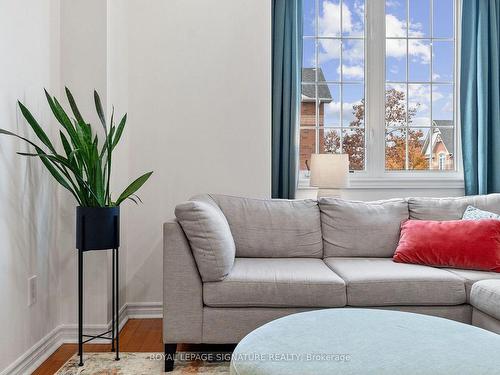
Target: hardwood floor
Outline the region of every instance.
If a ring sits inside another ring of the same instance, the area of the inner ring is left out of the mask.
[[[127,352],[163,352],[162,331],[162,319],[130,319],[124,326],[120,334],[120,351]],[[72,355],[76,353],[78,348],[77,344],[64,344],[54,352],[33,374],[40,375],[53,375]],[[110,344],[84,344],[84,351],[95,352],[110,351]],[[182,346],[179,350],[185,350]]]
[[[164,347],[162,339],[162,319],[131,319],[127,321],[120,334],[120,352],[159,352],[163,353]],[[33,375],[52,375],[63,366],[63,364],[73,356],[78,351],[78,344],[62,344],[37,370],[33,371]],[[233,351],[236,344],[215,345],[201,344],[181,344],[177,346],[177,351],[216,352],[229,352]],[[97,352],[110,351],[111,344],[84,344],[84,351],[89,352]]]

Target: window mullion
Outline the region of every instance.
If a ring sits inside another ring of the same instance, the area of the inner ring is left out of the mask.
[[[372,177],[378,177],[382,176],[385,170],[385,0],[371,0],[366,2],[366,29],[367,31],[365,52],[366,50],[366,95],[365,103],[366,119],[367,154],[366,163],[368,175]]]

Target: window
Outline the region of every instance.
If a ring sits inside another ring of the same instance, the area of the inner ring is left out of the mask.
[[[364,105],[365,86],[364,81],[365,70],[364,65],[364,2],[359,0],[329,1],[305,0],[304,24],[302,94],[300,149],[300,165],[302,170],[308,170],[307,164],[311,153],[350,153],[350,168],[354,170],[363,170],[365,157]]]
[[[311,153],[349,153],[351,170],[357,171],[356,176],[383,178],[390,174],[410,176],[437,176],[456,171],[456,90],[455,80],[456,30],[457,13],[455,0],[303,0],[304,18],[302,97],[300,129],[300,175],[307,178]]]

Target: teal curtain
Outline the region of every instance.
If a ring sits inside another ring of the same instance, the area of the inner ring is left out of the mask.
[[[462,148],[464,168],[465,190],[467,195],[500,192],[500,77],[499,52],[500,0],[462,0],[461,74],[460,89],[461,98],[460,102],[462,135]]]
[[[294,199],[297,182],[298,138],[298,128],[301,92],[302,34],[302,0],[272,0],[272,198]]]

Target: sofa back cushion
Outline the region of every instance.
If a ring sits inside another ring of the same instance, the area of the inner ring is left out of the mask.
[[[460,220],[469,205],[473,206],[479,209],[489,211],[500,215],[500,194],[491,194],[489,195],[483,195],[462,197],[442,198],[409,198],[408,202],[410,218],[420,220],[434,220],[438,221],[455,220]]]
[[[323,245],[322,240],[319,208],[315,200],[288,200],[266,199],[255,199],[221,195],[210,195],[223,212],[229,224],[236,246],[236,257],[302,257],[321,258],[323,254]]]
[[[224,279],[229,273],[233,267],[235,256],[235,244],[229,226],[225,217],[218,207],[199,201],[189,201],[177,205],[175,209],[175,214],[188,240],[201,277],[204,282],[211,281],[218,281]]]
[[[369,202],[349,201],[336,198],[322,198],[319,200],[324,246],[324,257],[392,257],[398,244],[401,222],[408,219],[408,209],[407,202],[403,199],[395,199]]]

